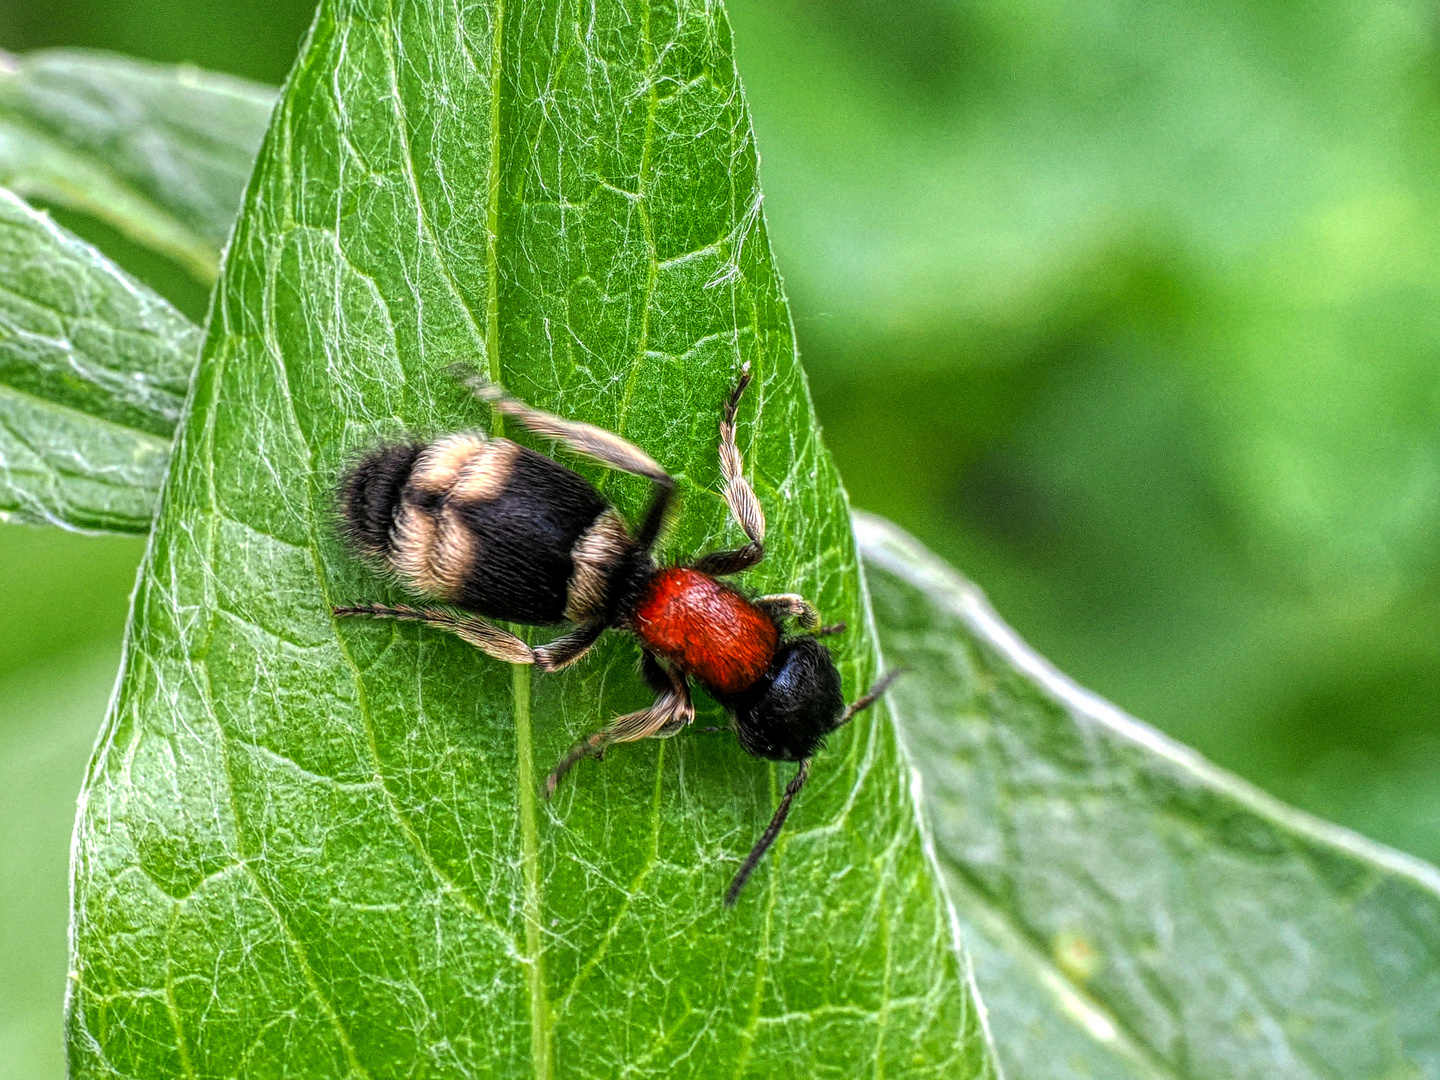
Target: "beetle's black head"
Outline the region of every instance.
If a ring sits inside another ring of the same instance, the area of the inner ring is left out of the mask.
[[[744,750],[757,757],[783,761],[800,761],[811,757],[823,744],[826,735],[838,727],[846,711],[840,677],[828,649],[814,637],[804,636],[785,641],[778,650],[765,677],[734,704],[734,726]]]

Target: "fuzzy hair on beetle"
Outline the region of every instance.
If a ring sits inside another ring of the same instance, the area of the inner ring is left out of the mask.
[[[376,448],[352,464],[339,485],[341,528],[353,548],[382,565],[424,605],[352,604],[333,608],[335,615],[418,621],[452,633],[495,659],[555,672],[581,659],[608,628],[630,633],[640,644],[642,677],[658,697],[648,708],[619,717],[575,745],[545,778],[546,797],[582,758],[601,758],[612,744],[673,736],[695,719],[689,680],[694,679],[725,709],[741,747],[759,759],[799,763],[766,830],[752,848],[724,896],[730,907],[781,829],[826,737],[880,697],[894,673],[847,707],[832,655],[820,638],[843,631],[844,624],[823,627],[816,607],[795,593],[750,597],[723,580],[756,566],[764,557],[765,515],[747,479],[736,443],[736,415],[751,376],[748,362],[721,409],[719,455],[725,501],[748,541],[740,547],[709,553],[686,566],[659,566],[651,553],[674,497],[675,481],[643,450],[613,433],[531,408],[474,372],[459,371],[469,386],[499,414],[600,464],[651,480],[651,502],[635,531],[590,482],[554,460],[507,439],[470,432]],[[571,623],[574,629],[534,649],[495,622],[543,626]],[[786,633],[791,620],[801,632]]]

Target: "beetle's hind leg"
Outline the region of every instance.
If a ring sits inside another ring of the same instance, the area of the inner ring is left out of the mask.
[[[420,622],[452,633],[493,658],[512,664],[535,665],[546,671],[555,671],[580,659],[596,641],[605,627],[603,623],[586,624],[546,645],[533,649],[519,637],[478,616],[461,614],[445,608],[364,604],[333,607],[336,616],[352,616]]]
[[[648,478],[660,484],[673,485],[673,480],[647,453],[624,438],[597,426],[578,421],[572,421],[535,408],[511,396],[502,388],[485,380],[482,376],[472,373],[464,380],[474,392],[498,411],[514,419],[534,434],[562,441],[574,451],[616,469]]]
[[[618,435],[591,424],[569,420],[535,408],[511,396],[502,388],[488,381],[478,372],[461,368],[460,372],[467,386],[499,412],[514,419],[534,434],[563,442],[573,451],[615,469],[650,479],[657,488],[635,539],[641,551],[648,551],[658,537],[674,492],[674,479],[642,449]]]
[[[730,394],[725,405],[720,426],[719,458],[721,475],[724,481],[724,497],[734,518],[748,537],[749,543],[740,548],[708,554],[694,564],[694,568],[708,574],[719,576],[738,573],[757,565],[764,557],[765,516],[758,499],[743,472],[743,461],[736,442],[736,418],[740,401],[752,378],[748,360],[742,367],[740,380]]]
[[[644,659],[645,667],[643,672],[648,683],[658,676],[668,685],[652,705],[645,709],[620,716],[570,749],[545,779],[544,790],[546,798],[552,797],[560,781],[577,764],[586,757],[602,758],[610,745],[650,738],[663,738],[674,734],[693,721],[695,712],[686,677],[680,672],[664,668],[647,652]]]
[[[509,663],[527,665],[536,663],[535,651],[520,638],[479,617],[463,615],[445,608],[396,605],[363,604],[333,607],[333,613],[338,616],[352,616],[420,622],[454,634],[493,658]]]
[[[596,620],[581,625],[574,630],[542,646],[533,649],[537,666],[546,671],[556,671],[575,663],[586,655],[608,626],[603,620]]]

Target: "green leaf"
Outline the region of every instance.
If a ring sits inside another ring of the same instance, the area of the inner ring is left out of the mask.
[[[200,331],[166,302],[87,245],[4,189],[0,189],[0,519],[55,524],[78,529],[147,533],[168,458],[170,440],[200,344]]]
[[[8,191],[0,191],[0,505],[0,519],[57,524],[93,531],[148,533],[168,455],[168,445],[200,342],[199,330],[161,298]],[[177,259],[203,280],[212,281],[274,100],[274,89],[186,67],[163,67],[101,53],[54,50],[16,57],[0,54],[0,180],[23,194],[88,212],[140,242]]]
[[[27,197],[90,213],[140,243],[173,258],[203,282],[212,282],[274,101],[272,88],[186,66],[161,66],[100,52],[53,50],[17,57],[0,54],[0,182]]]
[[[1440,1078],[1440,871],[1286,807],[1071,683],[1025,646],[972,585],[896,527],[866,514],[855,519],[886,661],[912,670],[892,691],[906,745],[923,778],[925,810],[1008,1074],[1033,1080],[1193,1078],[1197,1079]]]
[[[623,747],[575,772],[553,804],[537,799],[538,779],[574,740],[647,700],[630,641],[609,640],[575,671],[533,679],[425,627],[335,621],[330,604],[399,595],[337,543],[331,506],[343,462],[381,439],[495,424],[447,371],[456,360],[478,362],[534,404],[609,427],[642,444],[679,478],[683,501],[665,554],[682,559],[737,538],[718,492],[718,407],[746,360],[758,375],[741,415],[741,443],[770,522],[771,557],[747,582],[758,590],[799,590],[854,628],[834,646],[849,696],[861,694],[877,670],[843,493],[819,440],[760,209],[755,147],[718,4],[411,4],[392,14],[337,0],[324,4],[275,114],[236,232],[135,604],[122,683],[86,781],[76,839],[69,1043],[73,1075],[633,1076],[991,1076],[981,1022],[886,710],[876,708],[831,740],[782,840],[732,912],[721,907],[722,889],[765,824],[790,773],[745,756],[730,736],[698,730],[721,717],[713,706],[679,739]],[[645,483],[581,466],[632,516],[644,504]]]

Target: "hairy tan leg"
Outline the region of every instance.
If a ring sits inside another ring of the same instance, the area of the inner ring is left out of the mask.
[[[684,676],[670,671],[673,687],[664,693],[648,708],[618,717],[607,726],[578,743],[561,759],[546,778],[544,789],[546,798],[553,796],[559,782],[578,762],[587,757],[601,758],[610,745],[655,737],[667,737],[674,734],[694,720],[694,708]]]
[[[694,564],[694,568],[715,576],[722,576],[741,572],[763,561],[766,520],[757,496],[743,474],[743,461],[736,442],[736,418],[740,401],[752,378],[750,366],[747,361],[742,367],[740,379],[728,398],[723,411],[720,427],[719,460],[724,487],[723,494],[732,515],[749,539],[749,543],[740,548],[708,554]]]
[[[668,486],[673,484],[673,479],[646,452],[620,436],[591,424],[569,420],[533,407],[511,396],[501,387],[489,382],[476,371],[464,372],[464,382],[480,397],[501,413],[514,419],[536,435],[562,441],[573,451],[616,469],[645,477]]]
[[[536,652],[520,638],[477,616],[461,614],[444,608],[430,607],[419,608],[403,605],[390,606],[374,604],[333,607],[332,612],[338,616],[351,616],[421,622],[452,633],[494,658],[513,664],[533,664],[537,662]]]
[[[656,484],[655,493],[635,538],[636,545],[642,551],[649,551],[661,531],[674,491],[674,479],[643,450],[618,435],[588,423],[572,421],[532,407],[508,394],[504,389],[489,382],[478,372],[459,368],[463,380],[475,393],[499,412],[514,419],[536,435],[559,440],[573,451],[610,467],[650,479]]]

